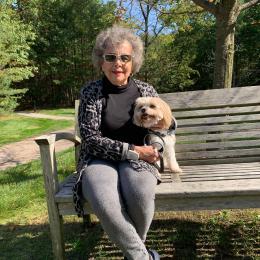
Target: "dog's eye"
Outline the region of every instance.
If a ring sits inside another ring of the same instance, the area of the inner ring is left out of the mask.
[[[152,104],[151,103],[150,108],[154,109],[156,106]]]

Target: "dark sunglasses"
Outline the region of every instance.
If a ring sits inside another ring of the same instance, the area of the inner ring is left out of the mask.
[[[126,63],[131,61],[133,57],[132,55],[122,54],[123,55],[118,55],[118,56],[114,54],[104,54],[103,57],[104,61],[109,62],[111,63],[116,62],[117,59],[120,59],[121,62]]]

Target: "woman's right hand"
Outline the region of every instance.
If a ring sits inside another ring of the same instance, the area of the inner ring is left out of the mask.
[[[143,160],[149,163],[154,163],[160,159],[159,156],[158,150],[154,147],[150,145],[146,145],[148,146],[135,146],[134,151],[137,151],[135,152],[139,153],[139,159]]]

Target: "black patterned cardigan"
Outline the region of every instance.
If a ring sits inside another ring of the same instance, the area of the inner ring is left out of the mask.
[[[78,117],[79,128],[82,142],[77,167],[77,174],[78,174],[76,183],[73,188],[73,199],[78,216],[84,216],[83,206],[82,189],[81,190],[82,180],[82,175],[84,170],[87,166],[93,156],[96,157],[116,161],[126,160],[126,156],[129,146],[129,144],[102,136],[100,129],[101,122],[102,102],[103,96],[102,92],[103,84],[103,80],[99,80],[87,84],[81,89],[79,110]],[[130,161],[131,166],[136,170],[140,172],[144,171],[148,171],[152,172],[160,184],[160,175],[157,169],[152,165],[142,160]],[[147,83],[134,79],[133,80],[139,91],[141,96],[159,97],[157,93],[153,87]]]

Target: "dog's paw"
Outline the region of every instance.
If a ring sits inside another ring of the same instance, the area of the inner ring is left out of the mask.
[[[178,166],[174,167],[171,167],[170,170],[172,172],[180,174],[183,172],[181,168]]]

